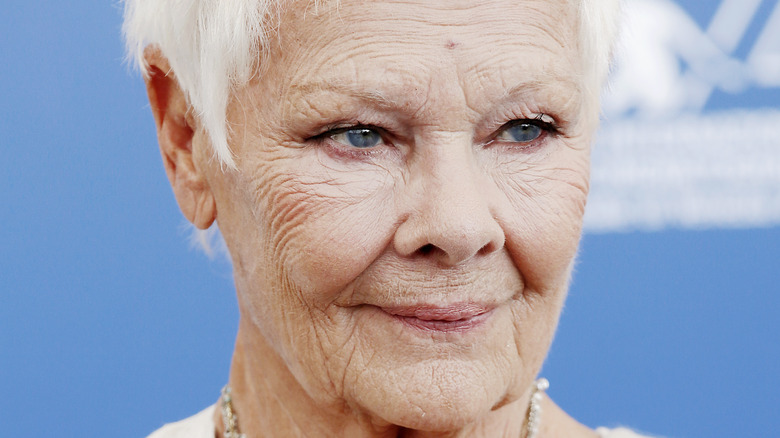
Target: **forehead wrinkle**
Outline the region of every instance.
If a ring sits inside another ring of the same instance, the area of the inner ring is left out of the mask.
[[[493,114],[497,109],[513,107],[519,104],[528,111],[539,111],[548,113],[555,118],[558,123],[574,121],[579,114],[582,104],[583,94],[581,84],[577,77],[567,73],[561,72],[559,67],[540,71],[535,70],[529,71],[525,69],[515,70],[498,68],[474,72],[466,77],[475,78],[481,84],[477,87],[479,92],[475,94],[467,93],[468,105],[480,115]]]
[[[503,102],[520,99],[533,99],[538,104],[556,105],[560,111],[580,105],[584,94],[583,76],[580,72],[577,52],[563,50],[555,44],[543,44],[535,43],[522,43],[532,50],[522,53],[528,62],[518,62],[517,45],[510,45],[495,47],[484,55],[484,62],[460,63],[463,77],[479,81],[480,85],[477,89],[482,93],[486,93],[492,102]],[[562,98],[572,102],[567,105],[560,104]],[[468,96],[471,101],[480,96]]]
[[[433,115],[431,106],[452,107],[452,96],[447,97],[440,95],[443,90],[450,92],[453,87],[445,87],[440,84],[435,84],[436,79],[432,72],[437,71],[423,66],[410,65],[403,67],[396,65],[391,68],[382,69],[381,72],[372,74],[370,79],[362,80],[358,77],[333,75],[321,77],[316,73],[310,76],[311,80],[304,79],[299,82],[293,80],[288,86],[287,102],[303,101],[310,105],[325,101],[330,106],[341,104],[348,105],[358,102],[374,110],[385,112],[392,112],[404,119],[420,122]],[[464,92],[461,88],[458,92],[456,104],[463,101]],[[346,99],[339,101],[330,96],[341,96]],[[431,94],[437,94],[436,98]]]
[[[506,13],[506,8],[488,0],[479,1],[469,0],[449,0],[440,4],[436,2],[427,2],[422,5],[418,2],[414,1],[390,0],[392,1],[375,1],[362,3],[371,3],[371,8],[376,11],[387,11],[383,15],[387,21],[401,19],[406,22],[445,27],[459,27],[472,26],[496,10]],[[524,16],[531,12],[535,13],[539,16],[549,18],[551,23],[558,23],[565,6],[571,6],[575,0],[522,0],[517,3],[517,10],[521,11]],[[304,13],[303,18],[325,21],[334,18],[342,24],[346,23],[350,19],[349,8],[344,7],[348,1],[341,0],[316,2],[324,7],[307,17]],[[408,8],[401,18],[395,13],[399,4],[405,4],[412,7],[411,12]],[[543,9],[557,3],[555,14],[547,12]],[[313,0],[302,0],[310,4]]]
[[[280,87],[281,93],[293,101],[300,98],[313,98],[318,94],[338,94],[366,102],[376,109],[387,110],[402,107],[414,107],[419,98],[421,88],[429,81],[430,66],[426,63],[409,62],[410,59],[425,58],[425,56],[410,57],[401,55],[394,51],[383,51],[388,35],[365,35],[361,30],[357,34],[347,35],[337,35],[330,39],[321,34],[315,37],[320,43],[306,44],[294,53],[282,54],[288,64],[296,64],[305,59],[309,66],[301,74],[288,77]],[[406,45],[404,53],[415,52],[423,53],[428,45],[411,41]],[[320,56],[318,48],[332,46],[343,48],[332,56],[324,58]],[[360,65],[359,61],[368,65]]]
[[[524,9],[524,12],[530,12],[533,19],[524,21],[520,31],[526,34],[530,37],[537,36],[541,34],[547,36],[561,48],[569,48],[571,42],[576,44],[578,37],[578,20],[574,19],[568,8],[561,8],[561,3],[555,11],[545,11],[541,9],[542,5],[549,7],[554,2],[543,2],[537,7],[530,6]]]
[[[360,16],[354,8],[334,8],[305,17],[284,39],[295,44],[291,52],[283,52],[283,57],[297,64],[301,58],[310,61],[307,76],[289,79],[282,92],[288,101],[318,100],[317,94],[339,94],[384,111],[404,109],[405,115],[421,119],[435,111],[444,112],[442,107],[465,102],[472,113],[486,104],[491,105],[499,99],[522,99],[555,95],[544,82],[571,82],[573,86],[559,89],[558,94],[579,94],[579,84],[555,72],[576,71],[580,64],[569,58],[577,54],[577,50],[564,42],[577,31],[566,25],[571,16],[561,6],[568,1],[552,2],[529,0],[510,13],[518,18],[511,23],[503,22],[489,26],[480,25],[480,18],[469,14],[483,15],[484,9],[469,6],[484,6],[490,3],[459,2],[456,8],[447,7],[442,15],[421,13],[437,9],[438,4],[431,3],[416,8],[414,13],[401,17],[389,13],[380,15],[379,21],[397,21],[398,26],[388,35],[388,26],[379,26],[386,30],[378,35],[371,23],[351,20]],[[458,39],[458,31],[441,33],[434,28],[451,25],[480,27],[480,40],[489,41],[491,35],[501,37],[499,44],[462,46],[441,58],[424,54],[430,49],[443,47],[441,43],[450,37]],[[356,65],[343,69],[344,61],[351,63],[357,58],[388,66],[380,70],[374,69],[365,74]],[[405,46],[403,53],[372,50],[377,45],[387,44],[389,37]],[[480,94],[493,88],[491,101],[485,103],[484,96],[469,96],[475,79],[484,84],[479,90]],[[317,47],[342,46],[347,48],[328,58],[317,56]],[[409,50],[425,55],[421,65],[407,64],[404,53]],[[448,85],[439,74],[446,70],[458,79]],[[379,2],[370,4],[372,9],[387,9],[390,4]],[[523,79],[518,83],[504,72],[508,69]],[[326,77],[335,68],[343,77]],[[510,25],[514,36],[509,42],[505,38]],[[518,61],[518,49],[530,62]],[[308,29],[303,39],[297,38],[298,31]],[[348,23],[349,32],[336,30]],[[312,31],[319,26],[326,26],[323,32]],[[527,54],[524,47],[534,50]],[[483,80],[486,70],[489,80]],[[372,22],[378,19],[372,13]],[[544,10],[552,5],[553,10]]]
[[[308,28],[323,26],[329,32],[321,32],[317,38],[325,38],[335,28],[348,28],[348,31],[335,36],[334,44],[353,43],[358,40],[362,43],[373,38],[385,43],[389,41],[398,41],[399,35],[417,35],[413,38],[403,38],[407,44],[416,43],[423,46],[431,42],[432,38],[443,42],[448,39],[458,40],[458,28],[478,28],[478,33],[484,36],[496,35],[503,39],[508,35],[527,37],[528,45],[537,46],[540,42],[540,34],[548,37],[559,47],[567,47],[567,37],[577,37],[577,20],[571,20],[572,14],[563,6],[569,4],[572,0],[524,0],[516,7],[509,10],[487,1],[480,2],[468,1],[448,3],[439,8],[435,1],[420,6],[417,2],[379,1],[371,2],[370,8],[374,11],[371,22],[392,22],[393,26],[378,26],[386,32],[391,29],[390,34],[377,34],[377,26],[369,25],[361,20],[362,14],[345,4],[339,7],[342,1],[325,2],[325,11],[306,17],[293,28],[293,33],[297,33],[295,27]],[[500,8],[504,15],[508,13],[514,16],[512,23],[496,23],[490,12]],[[394,10],[398,3],[407,3],[414,7],[411,13],[400,16]],[[441,35],[441,28],[453,28],[455,34]],[[562,17],[569,19],[569,23],[563,23]],[[385,14],[376,14],[376,11],[385,11]],[[431,10],[440,12],[431,14]]]

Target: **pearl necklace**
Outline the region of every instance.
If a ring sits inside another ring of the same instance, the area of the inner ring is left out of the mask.
[[[544,392],[549,388],[549,381],[545,378],[538,378],[534,384],[534,388],[529,405],[527,417],[527,425],[526,438],[536,438],[538,433],[541,420],[542,407],[540,403],[543,397]]]
[[[539,430],[542,410],[540,403],[543,397],[543,393],[549,388],[549,381],[544,378],[540,378],[534,382],[534,389],[530,401],[527,416],[526,438],[536,438]],[[232,402],[231,389],[228,385],[222,388],[221,397],[221,406],[223,422],[225,426],[224,438],[246,438],[245,434],[239,432],[237,416],[233,408]]]
[[[226,386],[222,388],[221,397],[221,404],[222,416],[225,429],[224,438],[246,438],[245,435],[240,433],[238,427],[238,419],[233,409],[231,391],[230,386]]]

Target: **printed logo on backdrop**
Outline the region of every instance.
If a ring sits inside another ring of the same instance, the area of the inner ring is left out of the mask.
[[[591,232],[638,229],[772,226],[780,223],[780,0],[724,0],[713,6],[712,19],[704,29],[679,4],[669,0],[627,0],[624,27],[609,91],[605,94],[603,104],[605,118],[593,151],[593,180],[585,228]],[[708,103],[716,93],[729,96],[735,104],[726,109],[709,108]],[[757,92],[779,97],[757,105],[747,97]]]

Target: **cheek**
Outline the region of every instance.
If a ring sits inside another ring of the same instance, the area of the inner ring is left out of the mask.
[[[589,150],[562,147],[536,164],[510,164],[502,166],[500,175],[496,177],[497,185],[506,201],[502,207],[506,209],[500,216],[508,233],[506,243],[507,249],[523,275],[527,291],[541,293],[551,290],[560,290],[565,293],[571,262],[576,253],[580,237],[589,184]]]
[[[323,153],[316,152],[294,159],[275,161],[263,171],[272,176],[256,183],[254,191],[259,199],[253,199],[251,204],[261,206],[253,214],[261,221],[267,224],[266,243],[267,263],[275,267],[278,281],[290,282],[303,296],[308,305],[322,308],[331,302],[342,289],[363,271],[386,247],[391,240],[396,221],[393,209],[393,177],[383,167],[354,165],[339,166]]]
[[[296,377],[311,394],[328,395],[333,391],[330,374],[343,367],[340,346],[348,345],[352,321],[344,319],[332,304],[340,297],[352,293],[348,285],[386,249],[396,225],[393,199],[394,179],[386,168],[366,166],[343,167],[315,151],[296,155],[285,150],[277,155],[265,152],[242,159],[240,177],[230,192],[234,196],[231,203],[242,209],[233,225],[231,253],[234,257],[235,278],[242,312],[256,325]],[[335,363],[323,368],[322,363]]]

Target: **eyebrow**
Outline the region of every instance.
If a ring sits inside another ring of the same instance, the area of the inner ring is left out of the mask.
[[[521,96],[531,94],[537,95],[540,94],[558,94],[552,92],[551,88],[565,84],[564,90],[571,92],[576,95],[582,95],[582,90],[578,81],[568,78],[558,78],[553,81],[547,80],[537,79],[529,81],[522,81],[506,89],[503,96],[499,99],[504,99],[516,96]],[[558,85],[552,85],[554,81]]]
[[[349,96],[360,100],[369,102],[379,108],[388,109],[393,108],[398,106],[398,102],[390,98],[376,87],[366,89],[357,89],[348,82],[337,79],[336,80],[309,82],[301,84],[294,84],[290,86],[289,91],[295,93],[296,97],[301,97],[318,93],[336,93]]]
[[[502,96],[497,99],[497,102],[506,102],[518,100],[526,100],[533,97],[539,96],[543,96],[544,100],[551,104],[550,110],[554,110],[561,115],[566,114],[572,115],[579,114],[584,103],[584,96],[582,84],[574,78],[568,77],[558,78],[554,81],[537,80],[522,82],[506,89]]]
[[[492,99],[492,106],[501,106],[513,101],[537,99],[542,96],[545,101],[552,103],[550,110],[554,109],[556,113],[575,113],[582,105],[583,94],[581,84],[572,76],[555,77],[549,74],[549,78],[536,78],[516,81],[513,85],[496,94]],[[390,111],[402,107],[411,106],[417,108],[422,106],[410,100],[408,96],[412,93],[401,91],[402,85],[392,86],[388,93],[381,91],[381,87],[386,86],[387,82],[378,82],[368,87],[357,87],[349,81],[337,78],[290,85],[288,89],[295,101],[319,93],[329,94],[334,93],[346,96],[365,103],[379,110]],[[290,93],[285,98],[291,98]]]

